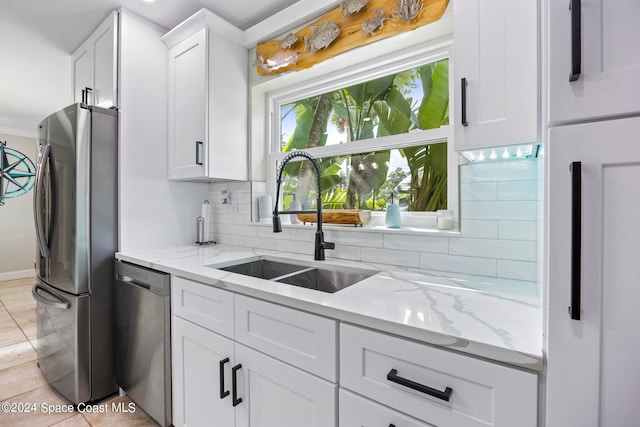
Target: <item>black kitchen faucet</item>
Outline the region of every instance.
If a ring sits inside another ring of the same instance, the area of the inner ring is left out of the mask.
[[[279,214],[315,213],[312,211],[304,211],[306,210],[295,211],[291,210],[287,211],[278,211],[278,204],[280,189],[282,182],[282,176],[284,168],[288,162],[297,157],[303,157],[309,160],[315,169],[317,177],[317,201],[316,205],[317,223],[317,230],[315,236],[315,241],[314,260],[325,260],[325,249],[335,249],[335,243],[331,242],[325,242],[322,227],[322,212],[321,181],[320,170],[315,160],[311,155],[303,151],[293,151],[284,158],[278,170],[277,179],[277,189],[275,201],[275,206],[273,212],[273,232],[282,232],[281,220]]]

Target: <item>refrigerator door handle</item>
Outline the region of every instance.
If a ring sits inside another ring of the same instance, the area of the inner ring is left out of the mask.
[[[44,174],[46,162],[48,162],[50,151],[50,145],[46,144],[43,149],[37,167],[37,171],[35,179],[34,208],[34,220],[36,228],[36,233],[41,255],[46,258],[50,256],[50,249],[45,237],[44,226],[44,219],[42,213],[42,195],[44,183]]]
[[[43,303],[43,304],[53,306],[57,308],[66,309],[70,309],[71,303],[65,299],[59,296],[48,290],[37,285],[32,288],[32,295],[36,301]],[[40,292],[42,292],[51,296],[55,299],[53,300],[49,299],[41,295]]]

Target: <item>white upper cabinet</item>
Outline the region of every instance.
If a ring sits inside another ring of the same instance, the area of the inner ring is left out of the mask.
[[[536,0],[454,0],[454,79],[452,83],[455,96],[455,150],[463,150],[521,143],[530,143],[538,141],[538,5]]]
[[[91,35],[72,55],[72,86],[74,102],[81,102],[105,108],[118,107],[117,94],[117,64],[118,28],[118,12],[114,10]]]
[[[640,15],[640,2],[633,0],[606,1],[602,0],[578,0],[556,1],[547,1],[548,40],[549,112],[551,124],[584,119],[603,118],[640,112],[640,26],[638,22]]]
[[[169,180],[244,180],[248,179],[247,120],[248,65],[248,51],[241,45],[242,32],[217,16],[203,9],[162,37],[169,50],[169,85],[168,89],[169,103],[168,128],[169,150]]]
[[[207,109],[206,92],[207,85],[206,72],[207,29],[203,28],[169,50],[169,88],[170,110],[168,127],[171,142],[169,148],[170,179],[178,179],[200,177],[205,176],[208,164],[204,154],[206,135],[206,113]]]

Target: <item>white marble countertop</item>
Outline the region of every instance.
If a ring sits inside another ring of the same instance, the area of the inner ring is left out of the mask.
[[[185,247],[130,251],[115,254],[117,259],[162,271],[210,285],[351,323],[410,338],[422,342],[533,370],[541,371],[543,365],[542,342],[542,312],[537,290],[526,283],[479,277],[439,277],[422,272],[393,267],[341,260],[314,261],[312,256],[221,245],[199,247],[194,245]],[[342,270],[373,269],[378,273],[354,285],[332,294],[241,275],[210,267],[230,265],[238,260],[258,256],[274,257],[309,265],[339,266]]]

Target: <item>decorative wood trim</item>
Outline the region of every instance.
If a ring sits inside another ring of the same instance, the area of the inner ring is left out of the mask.
[[[337,7],[306,27],[294,33],[299,40],[289,48],[279,47],[283,39],[275,39],[256,45],[256,64],[258,74],[263,75],[277,74],[288,71],[297,71],[308,68],[323,61],[355,48],[389,37],[410,31],[438,20],[444,13],[450,0],[425,0],[421,11],[414,19],[407,21],[401,18],[393,17],[393,10],[398,7],[398,3],[410,0],[369,0],[367,4],[357,13],[345,16],[341,13],[341,7]],[[310,49],[305,49],[305,38],[309,39],[312,35],[312,27],[320,28],[324,22],[333,22],[339,27],[340,33],[337,37],[328,47],[310,53]],[[381,9],[388,18],[384,21],[383,26],[377,29],[373,35],[366,35],[361,27],[365,18],[369,20],[376,16],[376,9]],[[268,61],[274,61],[282,66],[276,68],[260,66]]]

